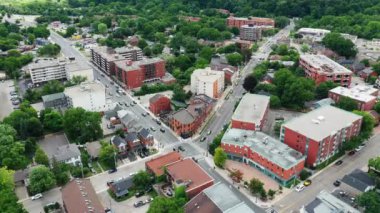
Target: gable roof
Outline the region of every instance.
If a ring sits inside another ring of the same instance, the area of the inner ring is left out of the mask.
[[[123,196],[129,192],[128,190],[133,186],[133,178],[131,177],[125,177],[127,178],[122,178],[112,183],[111,183],[110,187],[117,197]]]
[[[56,153],[52,156],[58,161],[65,161],[70,159],[73,158],[80,156],[81,154],[77,146],[78,145],[73,144],[70,144],[66,145],[58,147]]]
[[[149,129],[145,128],[142,128],[139,132],[138,134],[142,137],[145,138],[149,137],[151,135]]]
[[[119,136],[113,136],[111,139],[111,143],[116,146],[119,147],[121,145],[126,145],[126,143],[124,139]]]
[[[134,141],[138,139],[137,134],[136,132],[130,132],[126,134],[126,136],[125,141],[130,142],[136,142]]]
[[[160,176],[164,174],[164,166],[182,159],[182,157],[180,153],[174,151],[169,153],[150,160],[146,162],[146,167],[150,169],[156,176]]]

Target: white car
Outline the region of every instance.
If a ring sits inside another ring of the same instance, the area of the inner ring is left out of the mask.
[[[365,146],[359,146],[354,150],[357,152],[358,152]]]
[[[300,192],[304,190],[305,186],[303,184],[301,185],[302,184],[298,185],[295,187],[295,191]]]
[[[41,198],[44,196],[40,193],[38,194],[37,194],[31,197],[32,200],[36,200]]]
[[[128,175],[133,176],[137,174],[137,172],[133,172]]]

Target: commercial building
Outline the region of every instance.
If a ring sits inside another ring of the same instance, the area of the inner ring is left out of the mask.
[[[252,94],[248,93],[243,96],[232,117],[232,121],[231,122],[232,128],[235,128],[249,130],[256,130],[260,131],[263,127],[266,121],[269,107],[270,96]]]
[[[331,32],[329,30],[314,28],[300,28],[297,32],[298,34],[303,36],[303,38],[313,39],[311,40],[315,41],[321,41],[324,37],[327,34]]]
[[[213,185],[214,181],[193,159],[189,158],[185,159],[175,162],[166,166],[166,170],[167,178],[174,188],[182,186],[185,186],[185,191],[188,198],[192,198],[197,195],[205,189]]]
[[[104,111],[106,107],[106,99],[105,88],[103,84],[96,82],[84,82],[79,85],[74,86],[65,88],[64,93],[67,99],[68,106],[73,108],[80,107],[88,111],[98,111],[96,112]]]
[[[66,213],[77,213],[81,212],[92,213],[104,213],[104,208],[100,202],[94,189],[89,179],[74,179],[61,188],[62,194],[63,207]]]
[[[159,115],[166,112],[170,112],[171,110],[171,103],[170,99],[166,96],[161,94],[157,94],[155,95],[149,99],[149,110],[156,115]]]
[[[149,58],[139,61],[123,60],[115,61],[115,68],[114,73],[118,80],[124,84],[126,89],[132,89],[140,87],[145,83],[159,81],[165,76],[165,61],[159,58]]]
[[[218,98],[223,93],[225,84],[224,82],[225,78],[224,76],[224,72],[217,71],[213,71],[210,67],[206,67],[208,68],[194,70],[191,76],[191,92],[194,94],[199,95],[201,94],[206,95],[211,98]]]
[[[359,213],[360,211],[331,194],[324,190],[322,190],[317,196],[314,200],[300,210],[300,212],[313,213],[321,212],[326,213],[335,213],[339,212],[350,213]]]
[[[262,33],[262,28],[259,27],[251,24],[247,24],[249,25],[244,25],[240,27],[240,39],[244,40],[253,41],[257,41],[261,39]]]
[[[186,213],[254,213],[254,211],[245,203],[238,198],[228,186],[220,182],[204,190],[192,199],[186,204],[184,208]]]
[[[307,156],[306,164],[312,166],[316,166],[328,159],[339,151],[343,144],[348,142],[348,140],[354,136],[357,136],[360,132],[362,120],[362,116],[331,106],[324,106],[289,121],[282,125],[281,130],[280,140],[294,149]]]
[[[342,87],[340,86],[330,90],[329,93],[329,98],[333,99],[336,103],[340,101],[341,97],[347,97],[352,99],[356,101],[357,103],[357,108],[360,110],[366,111],[371,110],[376,103],[379,90],[371,86],[361,85],[356,85],[355,87],[349,88]]]
[[[351,83],[352,72],[343,66],[337,63],[331,59],[324,55],[318,55],[306,54],[300,56],[299,64],[304,70],[307,77],[313,79],[317,85],[323,82],[328,81],[332,81],[341,85],[341,86],[348,87]]]
[[[230,27],[235,27],[239,28],[244,25],[250,25],[248,24],[259,26],[266,26],[275,27],[275,22],[274,20],[269,18],[253,17],[246,18],[236,17],[231,16],[227,18],[227,25]]]
[[[253,167],[254,167],[283,185],[290,183],[295,180],[304,167],[305,157],[299,152],[291,148],[285,144],[261,132],[238,129],[228,129],[222,139],[221,146],[230,159],[245,163]]]
[[[164,169],[166,165],[171,164],[178,161],[182,159],[182,157],[180,153],[174,151],[169,153],[150,160],[145,163],[145,165],[147,172],[148,172],[155,175],[157,177],[164,175]]]
[[[62,80],[67,79],[67,72],[65,66],[66,62],[65,61],[55,60],[39,60],[34,63],[29,64],[27,70],[27,72],[29,72],[33,84],[37,84],[47,82],[53,80]]]

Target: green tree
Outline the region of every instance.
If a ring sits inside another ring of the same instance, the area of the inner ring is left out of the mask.
[[[323,99],[328,97],[328,94],[329,90],[330,90],[338,86],[340,86],[339,85],[331,81],[327,81],[320,84],[316,87],[316,98],[319,99]]]
[[[227,160],[227,155],[221,147],[219,147],[215,149],[214,160],[215,165],[221,168],[223,168],[226,160]]]
[[[362,116],[363,117],[361,127],[361,131],[360,136],[364,139],[369,139],[372,134],[373,129],[375,125],[375,123],[374,119],[368,112],[355,110],[353,112],[358,115]]]
[[[375,157],[377,158],[373,158],[369,159],[368,163],[368,167],[373,168],[376,170],[380,171],[380,157]]]
[[[117,156],[117,152],[116,148],[112,145],[108,143],[104,142],[101,142],[101,147],[99,155],[99,159],[102,163],[111,168],[116,168],[115,160]]]
[[[301,46],[301,52],[305,53],[309,51],[310,49],[310,47],[308,45],[304,44]]]
[[[263,188],[264,184],[259,180],[260,179],[252,178],[249,183],[248,186],[249,189],[251,193],[255,195],[259,195],[262,191],[265,191],[264,186]]]
[[[53,172],[57,185],[62,186],[66,184],[70,179],[68,170],[68,165],[67,165],[64,163],[57,162],[55,158],[53,158],[52,161],[52,167],[51,171]]]
[[[29,191],[33,194],[41,193],[49,190],[54,187],[56,183],[54,175],[47,167],[43,166],[38,166],[31,171],[29,177],[30,183],[29,187]]]
[[[376,75],[380,75],[380,62],[373,64],[372,67],[373,71],[374,71],[378,74]]]
[[[60,53],[61,47],[57,44],[48,44],[44,46],[39,48],[37,51],[37,53],[41,56],[46,56],[51,57],[56,56]]]
[[[357,54],[357,50],[355,49],[355,45],[351,40],[344,38],[341,34],[337,33],[328,33],[322,40],[322,44],[323,44],[328,48],[329,48],[337,53],[342,56],[349,57],[353,57]]]
[[[13,176],[14,172],[12,170],[8,170],[4,167],[0,167],[0,208],[2,212],[17,213],[26,213],[21,203],[18,203],[18,199],[14,191],[15,185],[14,186]]]
[[[306,170],[302,170],[299,176],[301,177],[299,178],[303,181],[307,179],[309,176],[310,178],[311,173]]]
[[[149,45],[147,43],[146,40],[142,39],[139,39],[138,44],[137,46],[141,49],[143,49]]]
[[[62,116],[59,112],[52,110],[51,112],[47,113],[44,114],[43,125],[45,130],[49,132],[57,132],[63,130],[63,120]]]
[[[267,194],[268,194],[270,200],[271,198],[271,201],[274,197],[276,193],[277,192],[271,189],[269,189]]]
[[[377,102],[374,106],[374,110],[379,113],[380,113],[380,102]]]
[[[187,202],[188,197],[187,199],[186,188],[185,186],[178,186],[180,187],[176,187],[175,190],[175,198],[180,199],[185,199]]]
[[[69,26],[66,30],[65,37],[70,37],[76,33],[77,31],[75,27],[73,26]]]
[[[99,33],[105,35],[106,34],[108,30],[107,25],[103,23],[99,23],[97,27]]]
[[[245,77],[243,84],[243,88],[248,92],[253,92],[258,83],[258,80],[253,75],[249,75]]]
[[[243,56],[241,54],[237,53],[230,53],[232,54],[227,54],[226,57],[229,64],[233,66],[237,66],[241,64],[243,61]]]
[[[363,193],[357,197],[357,201],[358,205],[365,208],[365,213],[376,213],[379,211],[380,207],[380,195],[375,191],[369,191]]]
[[[63,117],[63,124],[64,130],[66,134],[70,140],[78,142],[81,144],[91,141],[97,140],[103,136],[103,132],[100,125],[101,121],[100,113],[87,111],[82,108],[71,108],[66,111]]]
[[[144,189],[148,187],[151,183],[151,176],[146,171],[140,170],[138,173],[133,176],[133,180],[134,186],[138,189]]]
[[[49,167],[49,159],[45,152],[39,147],[37,147],[35,154],[35,162],[41,165],[43,165],[47,167]]]
[[[358,109],[358,105],[355,100],[352,99],[348,97],[341,97],[337,103],[336,102],[336,106],[347,111],[351,111],[356,110]]]
[[[174,199],[163,197],[156,197],[152,202],[148,210],[148,213],[182,213],[184,212],[183,207],[186,203],[186,200],[184,199]]]
[[[270,98],[270,108],[275,109],[281,107],[281,101],[279,97],[274,95],[271,95]]]
[[[24,144],[15,140],[16,135],[16,131],[10,126],[6,124],[0,124],[0,166],[6,166],[7,168],[15,170],[22,169],[26,168],[28,162],[24,154],[25,154],[25,149]]]

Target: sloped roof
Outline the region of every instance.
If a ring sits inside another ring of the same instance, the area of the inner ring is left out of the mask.
[[[57,161],[65,161],[70,159],[73,158],[80,156],[81,154],[77,146],[78,145],[72,144],[67,144],[69,145],[59,146],[56,152],[53,156]]]
[[[182,157],[180,153],[176,152],[171,152],[167,154],[166,154],[150,160],[151,161],[146,162],[146,167],[153,171],[153,172],[156,176],[160,176],[164,174],[164,166],[182,159]]]
[[[115,194],[118,197],[122,196],[128,193],[128,191],[133,185],[133,178],[131,177],[125,177],[127,178],[123,178],[119,179],[111,184],[111,188],[112,190]]]

